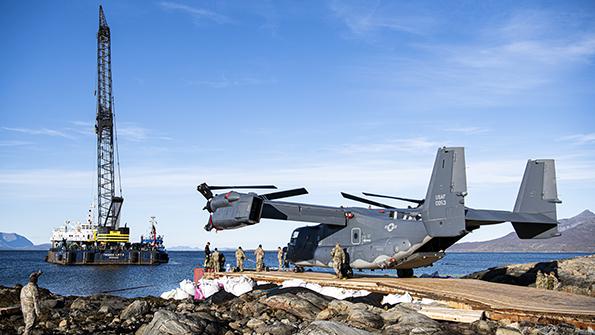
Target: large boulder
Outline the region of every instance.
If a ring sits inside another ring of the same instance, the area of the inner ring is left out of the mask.
[[[309,301],[295,294],[289,293],[282,293],[284,294],[275,295],[264,299],[263,303],[274,310],[282,310],[304,320],[313,320],[322,309]]]
[[[374,333],[368,331],[354,328],[342,323],[333,321],[318,320],[313,322],[297,334],[302,335],[370,335]]]
[[[555,289],[571,293],[591,296],[595,296],[595,255],[591,255],[553,261],[535,263],[515,264],[492,268],[467,275],[462,278],[478,279],[493,282],[525,286],[535,286],[536,282],[536,275],[539,270],[545,274],[554,273],[559,282]]]
[[[125,320],[129,319],[133,317],[138,318],[138,317],[143,315],[148,312],[149,312],[150,308],[149,304],[146,301],[142,300],[135,300],[134,302],[129,305],[122,311],[120,315],[120,319]]]
[[[296,333],[296,328],[292,325],[285,324],[280,322],[276,322],[272,324],[265,324],[254,330],[259,334],[282,335],[288,335]]]
[[[331,320],[345,322],[350,325],[358,328],[367,329],[380,329],[384,326],[384,321],[380,314],[383,310],[381,309],[361,303],[352,303],[347,301],[335,300],[328,304],[326,309],[322,310],[317,316],[317,320]]]
[[[70,307],[71,309],[76,310],[85,310],[90,308],[90,304],[89,303],[85,298],[79,297],[73,301]]]
[[[193,318],[189,316],[177,314],[164,309],[156,311],[153,318],[150,323],[141,327],[136,331],[135,335],[181,335],[197,333],[203,333],[206,325],[197,318]]]
[[[383,330],[383,334],[438,334],[443,333],[439,323],[424,315],[423,315],[412,309],[407,307],[398,305],[384,312],[379,315],[384,319],[385,325]]]

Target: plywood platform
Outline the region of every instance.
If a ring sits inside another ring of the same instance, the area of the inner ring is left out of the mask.
[[[562,292],[503,284],[492,283],[473,279],[411,278],[397,278],[385,276],[356,276],[350,279],[342,280],[336,279],[332,274],[315,272],[296,273],[292,272],[260,272],[246,271],[242,273],[227,273],[207,274],[207,276],[239,276],[244,275],[258,281],[264,281],[279,283],[291,279],[298,279],[324,286],[331,286],[352,289],[364,289],[372,292],[387,293],[401,293],[408,292],[415,297],[436,299],[458,308],[477,309],[485,310],[488,317],[492,319],[509,319],[517,322],[522,320],[543,323],[570,323],[582,328],[590,328],[595,329],[595,298]]]

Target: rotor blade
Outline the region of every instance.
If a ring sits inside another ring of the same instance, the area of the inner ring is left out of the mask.
[[[367,199],[355,196],[347,193],[341,192],[341,195],[345,198],[356,201],[360,202],[379,207],[381,207],[389,209],[395,209],[395,207],[380,203]]]
[[[240,186],[210,186],[208,187],[212,190],[231,189],[277,189],[277,187],[273,185],[242,185]]]
[[[376,197],[393,199],[410,202],[419,204],[420,205],[424,203],[426,201],[423,199],[420,200],[416,199],[407,198],[392,196],[384,195],[362,192],[364,195],[369,196]]]
[[[304,188],[297,188],[299,189],[294,189],[276,192],[265,194],[260,195],[260,197],[266,200],[271,200],[289,197],[301,195],[306,194],[308,194],[308,191]]]

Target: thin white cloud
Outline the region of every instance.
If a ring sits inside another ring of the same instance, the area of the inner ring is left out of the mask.
[[[276,79],[272,78],[245,77],[241,77],[231,78],[226,75],[222,75],[220,79],[214,80],[188,80],[186,81],[188,85],[204,86],[207,87],[219,89],[232,87],[249,86],[263,85],[272,84],[276,83]]]
[[[70,121],[69,123],[75,127],[67,127],[61,130],[43,128],[37,129],[29,128],[1,127],[5,130],[24,134],[33,135],[57,137],[61,137],[69,139],[75,139],[81,135],[89,136],[90,135],[95,135],[93,123],[85,121]],[[167,141],[172,140],[172,138],[154,131],[148,128],[142,127],[133,123],[123,122],[121,126],[116,125],[117,135],[119,139],[137,142],[152,140],[163,140]],[[0,146],[11,146],[29,144],[29,142],[21,141],[5,141],[4,145],[0,142]]]
[[[412,34],[424,35],[435,26],[435,19],[428,16],[419,16],[415,15],[403,8],[386,8],[387,4],[381,5],[379,0],[375,5],[368,1],[358,3],[352,2],[334,1],[330,3],[330,9],[335,16],[344,23],[355,36],[364,37],[372,33],[379,31],[394,31]]]
[[[210,21],[214,22],[218,24],[226,24],[234,22],[232,19],[228,17],[203,8],[198,8],[178,3],[170,2],[160,2],[161,7],[167,10],[175,10],[183,12],[188,14],[192,16],[197,22]]]
[[[391,155],[397,152],[404,152],[415,153],[433,151],[439,147],[446,145],[445,143],[434,142],[422,137],[417,138],[403,139],[392,139],[380,142],[373,142],[348,144],[335,150],[342,154],[361,154],[365,153],[384,154]]]
[[[13,140],[7,140],[5,141],[0,141],[0,147],[11,147],[22,146],[32,144],[32,142],[23,141]]]
[[[74,137],[68,134],[67,134],[62,131],[53,129],[43,128],[36,129],[30,128],[24,128],[2,127],[2,129],[9,131],[16,132],[24,134],[33,135],[39,135],[55,137],[61,137],[71,139]]]
[[[450,132],[462,133],[466,135],[472,135],[482,133],[484,133],[488,131],[488,129],[480,127],[457,127],[453,128],[448,128],[444,130]]]
[[[151,139],[156,140],[172,140],[172,138],[168,136],[161,135],[153,130],[130,123],[124,123],[120,126],[116,126],[117,135],[119,139],[127,140],[135,142],[141,142],[146,141]]]
[[[346,72],[357,75],[351,80],[363,84],[366,90],[390,97],[404,105],[414,105],[418,109],[433,108],[437,105],[445,107],[489,107],[511,105],[530,98],[540,90],[550,88],[567,79],[569,72],[592,65],[595,54],[595,26],[587,25],[582,29],[567,29],[568,24],[578,24],[575,15],[565,15],[562,19],[553,15],[533,15],[523,11],[523,15],[511,14],[518,19],[491,21],[478,27],[476,32],[470,32],[470,37],[454,42],[421,38],[411,38],[397,50],[390,49],[375,59],[368,59],[359,66],[350,65]],[[370,9],[363,8],[359,10],[352,10],[352,16],[361,18],[358,22],[368,22],[365,15],[370,15]],[[521,19],[526,16],[532,17],[530,26],[524,25]],[[399,13],[393,10],[383,14],[398,17]],[[352,8],[340,4],[338,8]],[[358,29],[354,29],[354,35],[358,36]],[[410,53],[416,57],[405,56]]]
[[[565,136],[560,138],[561,141],[567,141],[572,142],[578,145],[595,143],[595,133],[588,133],[584,134],[577,134]]]

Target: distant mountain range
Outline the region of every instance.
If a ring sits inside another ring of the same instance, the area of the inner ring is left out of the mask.
[[[458,243],[449,248],[448,251],[465,252],[584,252],[595,253],[595,214],[588,209],[571,218],[559,220],[559,229],[561,236],[548,239],[538,239],[522,240],[518,238],[514,231],[503,237],[487,241],[479,242],[468,242]]]
[[[23,236],[15,233],[8,233],[0,232],[0,250],[45,250],[49,249],[50,245],[49,243],[42,244],[38,245],[34,245],[30,240]]]

